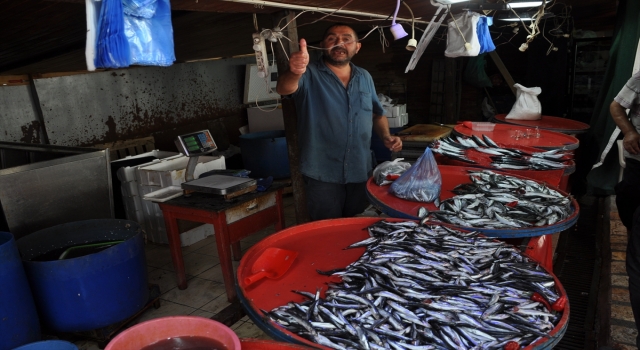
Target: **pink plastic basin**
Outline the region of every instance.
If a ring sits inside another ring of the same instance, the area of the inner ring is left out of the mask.
[[[191,316],[174,316],[155,319],[144,322],[127,329],[114,338],[106,347],[105,350],[139,350],[144,347],[165,339],[170,338],[192,336],[204,337],[216,340],[226,347],[227,350],[241,350],[241,346],[240,341],[236,334],[228,327],[223,324],[213,320],[201,317]]]

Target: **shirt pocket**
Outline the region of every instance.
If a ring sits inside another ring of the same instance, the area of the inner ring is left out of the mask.
[[[360,91],[359,95],[360,99],[361,109],[365,112],[372,112],[373,106],[371,95],[371,93],[369,92],[364,91]]]

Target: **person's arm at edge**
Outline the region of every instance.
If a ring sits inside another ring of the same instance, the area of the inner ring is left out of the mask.
[[[616,101],[613,101],[610,106],[610,112],[615,123],[624,135],[623,144],[625,150],[632,154],[640,154],[640,135],[629,119],[626,113],[626,108]]]
[[[292,53],[289,62],[289,69],[283,73],[279,74],[276,87],[276,92],[283,96],[293,94],[298,88],[298,82],[306,70],[309,60],[309,56],[307,51],[307,47],[305,39],[300,39],[300,51]]]
[[[387,117],[373,114],[373,128],[376,133],[383,142],[388,149],[393,152],[399,152],[402,148],[402,142],[400,138],[396,136],[392,136],[390,133]]]

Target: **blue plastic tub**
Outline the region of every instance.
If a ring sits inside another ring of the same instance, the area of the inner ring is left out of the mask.
[[[99,329],[124,320],[135,314],[145,306],[149,297],[148,281],[143,237],[138,223],[126,220],[100,219],[74,222],[55,226],[25,236],[17,241],[41,320],[49,329],[59,332],[75,332]],[[107,241],[123,241],[108,248],[87,255],[58,260],[59,252],[70,247]],[[39,261],[42,255],[56,255],[52,260]]]
[[[8,350],[27,343],[40,340],[40,326],[35,304],[17,247],[13,235],[7,232],[0,232],[0,350]]]
[[[290,172],[287,145],[284,130],[244,134],[240,136],[239,140],[243,162],[246,169],[251,171],[250,177],[255,178],[264,178],[271,176],[274,178],[285,178],[290,177]]]
[[[78,347],[72,343],[66,341],[60,340],[48,340],[44,341],[41,341],[24,345],[14,349],[15,350],[78,350]]]

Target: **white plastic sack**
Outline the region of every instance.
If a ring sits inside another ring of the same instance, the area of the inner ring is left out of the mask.
[[[516,97],[516,101],[511,110],[505,119],[518,120],[537,120],[541,119],[541,104],[537,97],[541,92],[541,88],[539,87],[528,88],[516,83],[514,86],[517,90]]]
[[[480,44],[477,33],[477,25],[481,15],[478,13],[466,11],[454,16],[455,20],[449,20],[448,24],[447,41],[447,47],[445,51],[445,57],[477,56],[480,51]],[[465,47],[465,43],[469,43],[470,46],[469,50]],[[461,32],[464,37],[461,36]]]
[[[377,185],[382,186],[390,184],[396,179],[400,177],[404,172],[411,168],[411,164],[407,162],[402,162],[403,158],[397,158],[392,161],[386,161],[380,164],[375,168],[373,172],[373,176],[374,180]]]

